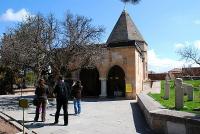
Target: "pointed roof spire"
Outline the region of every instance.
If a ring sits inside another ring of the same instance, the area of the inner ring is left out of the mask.
[[[131,18],[128,13],[127,13],[125,9],[124,9],[121,14],[111,33],[107,41],[108,44],[113,43],[125,42],[132,41],[136,41],[134,40],[140,41],[144,41],[143,37],[142,36],[136,26],[133,22]]]
[[[124,3],[124,7],[123,11],[127,10],[126,9],[126,2]]]

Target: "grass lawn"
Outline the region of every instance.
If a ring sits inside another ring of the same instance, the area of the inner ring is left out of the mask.
[[[196,111],[193,109],[197,108],[200,109],[200,89],[199,91],[200,80],[187,80],[185,81],[184,82],[184,83],[188,83],[193,85],[194,87],[194,99],[193,101],[189,101],[187,100],[187,96],[184,96],[184,108],[180,110],[183,111],[191,112],[193,113],[200,114],[200,111]],[[169,109],[175,109],[175,96],[174,85],[174,81],[170,81],[170,96],[169,100],[165,100],[163,99],[164,95],[164,85],[165,81],[161,81],[161,93],[159,94],[155,94],[149,93],[148,95],[150,96],[160,103],[160,104]]]

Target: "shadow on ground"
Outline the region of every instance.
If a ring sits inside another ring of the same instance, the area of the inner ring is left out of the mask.
[[[81,101],[86,102],[99,102],[103,101],[101,102],[106,101],[120,101],[127,100],[127,99],[123,97],[119,97],[105,98],[93,97],[89,98],[91,97],[87,98],[82,98]]]
[[[68,113],[68,116],[76,116],[76,114],[72,113],[74,114],[71,113]],[[48,114],[51,116],[55,116],[55,113],[50,113],[52,114]],[[64,116],[64,114],[60,114],[59,116]]]
[[[136,130],[137,133],[142,134],[154,134],[152,130],[150,128],[146,122],[146,121],[142,112],[138,104],[136,102],[134,103],[130,103],[132,109],[132,113],[135,126]]]
[[[19,99],[18,98],[8,97],[2,97],[0,101],[0,106],[2,110],[4,109],[9,110],[13,110],[17,109],[18,111],[19,107],[18,108]]]
[[[29,104],[29,108],[31,108],[35,107],[32,102],[34,97],[34,95],[28,95],[24,96],[0,96],[0,111],[3,110],[20,110],[21,108],[19,106],[19,100],[22,98],[24,98],[28,100]],[[99,102],[103,101],[101,102],[108,101],[121,101],[126,100],[126,99],[122,97],[110,98],[106,98],[90,97],[92,98],[88,97],[90,98],[82,98],[82,101],[85,102]],[[55,99],[54,101],[49,100],[48,108],[51,109],[51,108],[55,109],[56,107],[56,103]],[[71,98],[68,103],[69,105],[73,104],[73,100]]]
[[[53,125],[53,123],[49,123],[39,122],[32,122],[34,123],[26,124],[25,123],[25,127],[30,129],[31,128],[40,128],[45,126],[49,126]]]

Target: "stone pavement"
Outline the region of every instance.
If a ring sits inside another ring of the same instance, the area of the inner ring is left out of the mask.
[[[147,84],[149,86],[145,87],[145,88],[146,89],[141,92],[146,93],[152,92],[150,93],[160,93],[161,85],[161,81],[153,81],[152,87],[150,89],[150,82],[149,85]]]
[[[161,81],[154,81],[151,89],[151,93],[160,93],[161,85]]]
[[[146,134],[150,134],[152,133],[149,128],[144,118],[140,109],[137,104],[135,100],[128,100],[114,99],[116,100],[108,99],[84,99],[82,102],[82,112],[79,116],[75,116],[73,110],[73,106],[72,101],[69,101],[69,122],[68,126],[63,126],[63,113],[61,109],[61,114],[60,119],[58,125],[51,125],[54,121],[54,114],[56,110],[55,101],[50,101],[48,106],[46,118],[46,122],[33,122],[35,114],[35,107],[30,103],[29,108],[25,110],[25,126],[35,132],[39,134],[67,134],[109,134],[139,134],[137,133]],[[18,107],[18,99],[21,97],[16,95],[15,96],[9,95],[4,96],[0,96],[0,111],[1,111],[15,119],[21,122],[22,120],[22,109]],[[26,98],[31,102],[33,95],[27,95],[23,97]]]

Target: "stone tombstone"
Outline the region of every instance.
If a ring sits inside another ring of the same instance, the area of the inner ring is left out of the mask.
[[[187,88],[188,84],[184,83],[183,82],[183,87],[184,95],[187,95]]]
[[[170,88],[169,77],[170,76],[166,75],[165,80],[165,88],[164,92],[165,90],[164,95],[164,99],[168,100],[170,95]]]
[[[193,85],[189,84],[187,85],[187,89],[188,101],[193,101]]]
[[[183,80],[180,78],[176,78],[175,81],[175,108],[178,109],[182,109],[184,105],[184,93],[182,85],[183,84]]]

